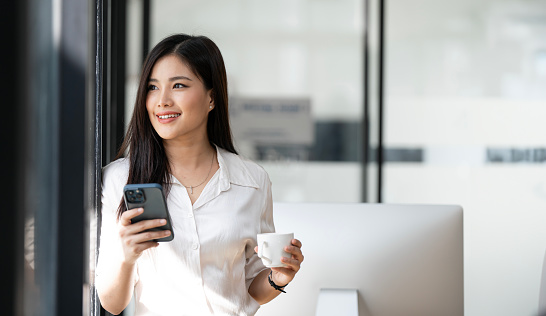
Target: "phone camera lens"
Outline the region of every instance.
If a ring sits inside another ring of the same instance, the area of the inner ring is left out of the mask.
[[[128,191],[128,195],[132,196],[133,194],[134,196],[134,191]]]
[[[137,193],[136,196],[137,198],[141,198],[142,196],[142,194],[141,193]]]

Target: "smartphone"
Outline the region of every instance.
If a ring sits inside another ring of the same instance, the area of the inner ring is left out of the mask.
[[[171,220],[168,210],[162,186],[156,183],[148,183],[144,184],[131,184],[124,186],[124,198],[127,210],[143,207],[144,211],[143,213],[132,219],[133,224],[142,220],[157,219],[166,219],[167,223],[163,226],[153,228],[149,230],[151,231],[170,230],[171,234],[169,236],[154,240],[158,242],[164,242],[173,240],[174,236]]]

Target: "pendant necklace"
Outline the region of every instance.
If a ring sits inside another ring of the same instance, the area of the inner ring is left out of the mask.
[[[182,184],[186,189],[190,189],[190,194],[194,195],[193,194],[193,188],[196,188],[200,186],[205,183],[205,182],[208,178],[212,169],[214,159],[215,155],[214,153],[213,153],[209,170],[206,177],[205,178],[200,184],[193,186],[186,186],[183,184]]]

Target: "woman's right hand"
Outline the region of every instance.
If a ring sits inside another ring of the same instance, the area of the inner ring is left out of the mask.
[[[166,224],[166,219],[161,219],[143,220],[136,223],[132,223],[131,219],[143,213],[144,209],[142,208],[137,208],[135,209],[127,210],[122,215],[119,222],[119,234],[121,239],[124,255],[124,259],[125,263],[134,264],[144,250],[154,247],[156,247],[160,244],[154,240],[171,235],[169,230],[155,231],[145,231],[149,229],[162,226]]]

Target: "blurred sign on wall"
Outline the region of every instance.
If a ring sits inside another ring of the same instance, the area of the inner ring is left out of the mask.
[[[309,98],[232,98],[230,101],[230,115],[232,130],[235,139],[241,141],[255,144],[270,145],[311,145],[314,141],[314,124],[311,115],[311,103]]]

